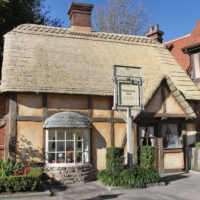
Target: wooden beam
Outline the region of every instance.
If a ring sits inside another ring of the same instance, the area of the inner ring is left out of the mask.
[[[160,118],[164,119],[171,118],[187,118],[186,114],[175,114],[165,113],[167,114],[162,113],[158,113],[148,112],[149,113],[145,112],[142,112],[141,115],[142,117],[146,117],[150,118],[154,117],[155,118]]]
[[[88,116],[91,117],[92,117],[92,103],[91,96],[88,96]]]
[[[162,102],[163,110],[163,114],[162,119],[166,119],[167,118],[166,115],[166,103],[165,98],[166,100],[165,93],[165,88],[163,84],[161,84],[161,94]]]
[[[100,118],[96,117],[92,117],[94,118],[90,118],[88,119],[92,122],[103,122],[118,123],[124,123],[124,120],[121,118],[105,118],[101,117],[103,118],[98,117]]]
[[[125,133],[125,135],[122,143],[122,147],[126,147],[125,146],[127,142],[127,137]]]
[[[75,112],[80,114],[89,118],[89,115],[88,110],[81,110],[77,111],[69,110],[46,110],[46,114],[47,118],[57,113],[62,112],[67,112],[65,111],[71,112]]]
[[[47,105],[47,94],[43,94],[43,120],[42,118],[43,124],[48,117],[47,110],[48,112]],[[47,130],[43,129],[43,138],[42,153],[42,157],[43,163],[45,163],[46,157],[46,131]]]
[[[29,121],[38,122],[42,122],[43,121],[43,117],[41,116],[17,116],[17,120],[20,121]]]
[[[15,161],[16,159],[16,145],[17,129],[17,100],[17,96],[16,94],[12,94],[10,95],[9,106],[9,129],[8,146],[9,156],[8,156],[11,160]]]
[[[111,126],[110,131],[111,145],[111,147],[114,147],[114,123],[112,122],[111,121],[110,126]]]

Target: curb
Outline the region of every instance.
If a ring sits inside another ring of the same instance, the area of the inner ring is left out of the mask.
[[[155,183],[151,184],[147,184],[145,188],[129,188],[117,186],[106,186],[101,183],[101,182],[98,181],[95,183],[102,187],[108,191],[124,190],[131,190],[140,189],[144,189],[152,187],[161,186],[166,186],[166,183],[164,182]]]
[[[42,197],[47,196],[49,197],[53,194],[47,189],[46,185],[45,188],[46,190],[42,192],[27,192],[26,194],[26,192],[18,194],[15,193],[11,194],[5,194],[1,195],[0,193],[0,200],[5,199],[9,200],[16,199],[21,199],[26,198],[26,199],[30,197]]]
[[[200,175],[200,171],[189,170],[189,174],[191,174]]]
[[[49,191],[45,191],[43,192],[35,192],[31,193],[15,194],[10,194],[0,195],[0,199],[11,199],[9,200],[15,199],[19,199],[26,198],[26,199],[30,197],[40,197],[49,196],[50,198],[51,194]]]

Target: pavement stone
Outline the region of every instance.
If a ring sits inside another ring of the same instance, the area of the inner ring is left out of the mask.
[[[56,195],[49,197],[32,197],[27,199],[30,200],[66,200],[64,199],[71,200],[102,200],[106,199],[115,200],[115,199],[120,200],[191,200],[189,199],[196,200],[200,200],[200,193],[199,195],[200,188],[200,174],[194,174],[182,173],[180,174],[171,174],[165,175],[162,179],[166,182],[167,186],[158,186],[142,189],[121,189],[112,191],[108,191],[104,188],[97,182],[93,182],[89,183],[81,184],[68,185],[67,188],[59,186],[54,186],[51,190]]]

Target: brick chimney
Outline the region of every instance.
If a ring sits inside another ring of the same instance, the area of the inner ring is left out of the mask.
[[[162,35],[165,33],[159,30],[159,26],[157,23],[155,26],[154,24],[151,28],[150,26],[150,30],[147,34],[146,32],[146,36],[156,40],[161,43],[162,43],[163,40]]]
[[[76,2],[72,2],[68,11],[68,14],[70,18],[70,22],[71,30],[75,31],[79,31],[90,32],[92,31],[91,22],[91,15],[93,7],[93,5],[91,4],[80,3]]]

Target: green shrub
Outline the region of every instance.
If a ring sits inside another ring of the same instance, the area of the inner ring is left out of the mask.
[[[114,186],[119,186],[135,188],[142,188],[146,187],[146,185],[151,183],[155,183],[159,182],[160,178],[159,174],[156,172],[152,170],[146,169],[142,167],[136,165],[132,167],[123,170],[123,171],[116,173],[118,172],[112,172],[105,170],[100,171],[97,176],[100,181],[105,185]]]
[[[142,146],[137,148],[138,160],[138,164],[142,167],[148,169],[154,170],[155,168],[156,151],[155,147],[149,146]]]
[[[107,147],[106,161],[107,161],[106,165],[107,169],[107,171],[114,172],[119,172],[123,170],[124,168],[124,148],[120,147],[109,147],[108,149]]]
[[[0,162],[0,177],[4,177],[6,176],[13,175],[14,173],[14,171],[22,171],[22,169],[19,163],[18,162],[14,163],[14,162],[8,159],[7,161],[3,159],[1,159]]]
[[[11,176],[3,177],[0,178],[0,192],[11,192],[26,191],[30,191],[39,190],[43,189],[42,181],[41,180],[42,172],[40,169],[36,168],[31,168],[29,173],[26,175],[27,174],[19,175],[15,175]]]
[[[195,143],[195,147],[200,147],[200,142],[196,142],[198,143]]]

